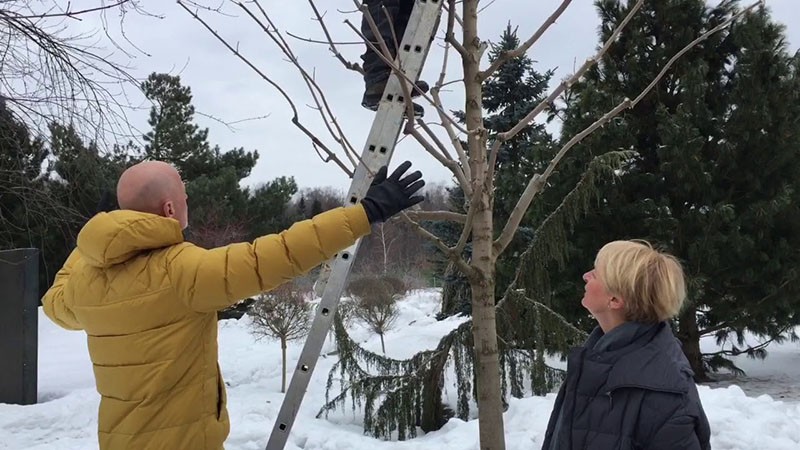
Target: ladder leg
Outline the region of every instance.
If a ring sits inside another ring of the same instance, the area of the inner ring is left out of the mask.
[[[266,450],[283,450],[301,404],[338,306],[339,300],[344,289],[361,240],[360,238],[354,245],[336,255],[329,263],[329,277],[314,288],[322,291],[321,300],[280,410],[267,443]],[[374,175],[379,168],[389,163],[404,120],[405,100],[402,93],[401,79],[393,72],[388,81],[362,153],[362,159],[354,174],[346,204],[357,204],[366,193]],[[416,0],[409,22],[397,52],[397,60],[408,78],[414,82],[418,79],[439,21],[442,0]]]

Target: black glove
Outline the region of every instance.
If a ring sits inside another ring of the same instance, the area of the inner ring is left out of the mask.
[[[425,185],[420,171],[416,171],[400,179],[411,165],[410,161],[406,161],[396,168],[392,175],[387,178],[387,167],[383,166],[378,170],[372,183],[365,196],[361,201],[370,223],[383,222],[403,210],[423,201],[423,196],[412,196]]]

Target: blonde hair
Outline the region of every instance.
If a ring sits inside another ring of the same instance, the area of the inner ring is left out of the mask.
[[[602,247],[596,256],[595,265],[608,292],[624,299],[626,320],[653,323],[669,319],[677,315],[680,311],[686,297],[686,288],[682,266],[674,256],[656,250],[646,241],[637,240],[633,241],[613,241]]]

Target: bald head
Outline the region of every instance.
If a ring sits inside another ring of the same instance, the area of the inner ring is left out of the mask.
[[[159,161],[144,161],[125,170],[119,179],[117,186],[117,197],[120,208],[160,215],[166,217],[174,218],[180,222],[182,227],[186,227],[188,220],[185,187],[178,172],[172,165]]]

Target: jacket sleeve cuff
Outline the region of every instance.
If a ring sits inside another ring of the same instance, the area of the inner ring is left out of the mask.
[[[344,209],[347,219],[356,238],[368,235],[371,231],[371,227],[367,217],[366,212],[362,204],[345,207]]]

